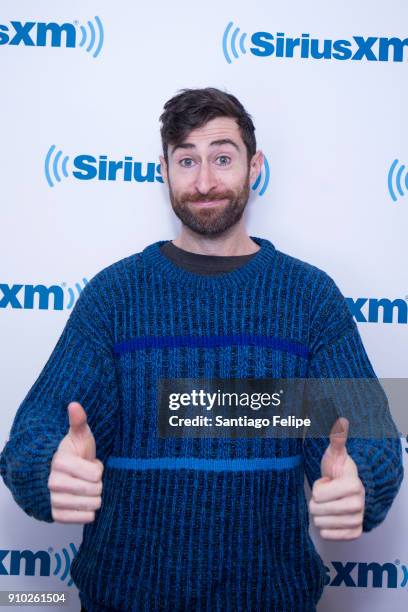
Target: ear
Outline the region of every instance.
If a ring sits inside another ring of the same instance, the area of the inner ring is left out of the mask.
[[[259,174],[260,174],[264,159],[264,156],[261,150],[258,150],[252,157],[250,164],[250,181],[251,185],[255,181]]]
[[[160,161],[160,168],[162,177],[165,183],[168,183],[168,171],[166,162],[164,156],[160,155],[159,157]]]

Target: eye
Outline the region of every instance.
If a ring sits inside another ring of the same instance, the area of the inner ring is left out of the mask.
[[[194,161],[190,158],[184,158],[179,161],[179,162],[182,167],[188,168],[192,167],[192,164],[189,163],[185,164],[182,162],[192,162]]]
[[[224,166],[227,165],[231,162],[231,158],[228,156],[224,155],[220,155],[217,159],[218,160],[222,160],[220,165]]]

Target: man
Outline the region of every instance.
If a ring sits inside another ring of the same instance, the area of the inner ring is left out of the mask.
[[[243,217],[251,186],[261,170],[264,155],[256,149],[253,121],[236,97],[214,88],[184,90],[166,103],[161,117],[163,152],[161,167],[174,211],[181,221],[181,231],[174,241],[161,240],[99,272],[85,287],[44,369],[19,408],[0,462],[2,476],[17,502],[30,515],[41,520],[85,524],[81,547],[70,568],[84,608],[89,611],[138,610],[314,611],[325,584],[324,566],[309,536],[309,511],[323,538],[349,541],[382,522],[399,489],[403,474],[400,441],[396,438],[366,440],[347,437],[348,420],[337,420],[328,438],[219,438],[159,437],[158,432],[158,381],[200,378],[238,379],[375,376],[346,302],[334,281],[322,270],[279,251],[268,239],[247,235]],[[308,510],[303,486],[305,473],[313,491]]]

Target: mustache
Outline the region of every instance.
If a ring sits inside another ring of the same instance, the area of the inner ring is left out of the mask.
[[[230,200],[234,199],[235,195],[233,191],[229,190],[224,192],[219,193],[215,193],[201,194],[202,193],[186,194],[182,195],[179,199],[180,204],[184,204],[187,202],[192,202],[211,201],[227,199]]]

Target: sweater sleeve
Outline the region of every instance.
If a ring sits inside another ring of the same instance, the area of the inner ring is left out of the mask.
[[[30,516],[48,522],[52,522],[50,494],[48,487],[51,460],[62,438],[67,434],[69,426],[67,407],[71,401],[79,401],[87,413],[89,425],[95,438],[97,457],[104,462],[112,444],[118,405],[118,399],[115,368],[110,347],[108,322],[101,305],[103,301],[97,299],[95,291],[96,280],[92,279],[83,289],[51,354],[43,369],[16,412],[9,436],[0,456],[0,474],[18,505]]]
[[[344,297],[331,277],[324,273],[324,281],[315,297],[315,304],[312,308],[311,319],[310,354],[308,368],[308,377],[317,379],[328,378],[336,379],[345,378],[353,379],[370,378],[369,382],[376,398],[381,398],[374,407],[362,394],[353,405],[353,421],[358,424],[375,422],[376,436],[349,437],[347,441],[347,451],[357,465],[359,476],[365,488],[365,511],[363,521],[363,531],[367,533],[383,521],[399,490],[403,477],[402,448],[399,434],[390,413],[387,399],[378,380],[365,350],[357,327]],[[304,445],[305,472],[311,488],[315,480],[321,477],[320,464],[323,454],[329,443],[328,437],[305,438]],[[383,438],[378,432],[387,432]]]

